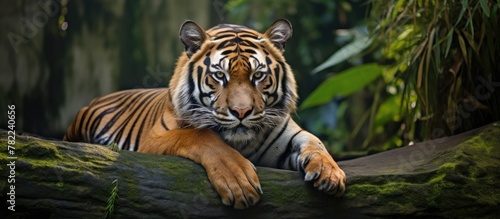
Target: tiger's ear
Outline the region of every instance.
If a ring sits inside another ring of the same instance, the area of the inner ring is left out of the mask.
[[[288,20],[284,19],[278,19],[269,27],[265,33],[265,37],[266,35],[276,47],[282,52],[284,52],[286,43],[288,39],[292,36],[292,26],[290,22]]]
[[[195,22],[188,20],[182,24],[180,29],[179,34],[180,39],[185,46],[185,50],[188,57],[190,57],[198,50],[199,50],[202,44],[205,40],[206,38],[206,34],[204,30],[198,25]]]

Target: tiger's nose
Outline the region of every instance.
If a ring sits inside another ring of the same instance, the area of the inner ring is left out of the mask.
[[[251,111],[251,108],[249,107],[243,107],[243,108],[236,106],[234,106],[230,108],[230,111],[232,114],[240,119],[242,119],[249,115]]]

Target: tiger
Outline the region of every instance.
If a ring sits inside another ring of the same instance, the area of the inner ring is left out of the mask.
[[[180,26],[179,37],[184,46],[184,50],[179,58],[167,88],[134,89],[115,92],[95,99],[80,110],[64,136],[65,141],[77,141],[108,145],[115,143],[120,149],[152,154],[181,156],[200,164],[205,170],[211,184],[219,195],[223,204],[238,209],[244,209],[255,205],[263,194],[255,166],[302,171],[304,181],[310,181],[317,190],[338,197],[343,195],[346,189],[346,175],[333,159],[320,139],[299,127],[290,115],[295,112],[298,99],[296,82],[292,71],[284,57],[285,46],[292,34],[292,25],[287,19],[278,19],[263,33],[241,25],[221,24],[205,30],[193,21],[187,20]]]

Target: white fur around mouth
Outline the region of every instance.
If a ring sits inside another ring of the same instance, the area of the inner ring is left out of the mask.
[[[227,141],[236,142],[246,142],[250,141],[255,138],[256,134],[255,130],[248,128],[239,127],[239,126],[232,129],[227,129],[221,132],[221,136]]]

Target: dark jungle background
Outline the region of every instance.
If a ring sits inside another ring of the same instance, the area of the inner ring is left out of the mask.
[[[16,108],[16,130],[50,138],[61,138],[78,110],[95,97],[119,90],[134,88],[149,88],[166,86],[174,68],[174,63],[184,48],[178,38],[178,29],[185,19],[193,20],[207,29],[219,23],[237,23],[263,31],[277,18],[286,18],[293,24],[294,34],[287,44],[286,59],[293,69],[299,85],[300,105],[295,117],[302,126],[322,138],[330,151],[335,154],[366,154],[460,133],[500,119],[500,45],[500,2],[495,0],[397,0],[381,1],[359,0],[278,0],[274,1],[254,0],[204,1],[194,0],[172,1],[98,0],[25,0],[14,1],[0,0],[0,7],[0,128],[7,128],[7,106],[14,104]]]

